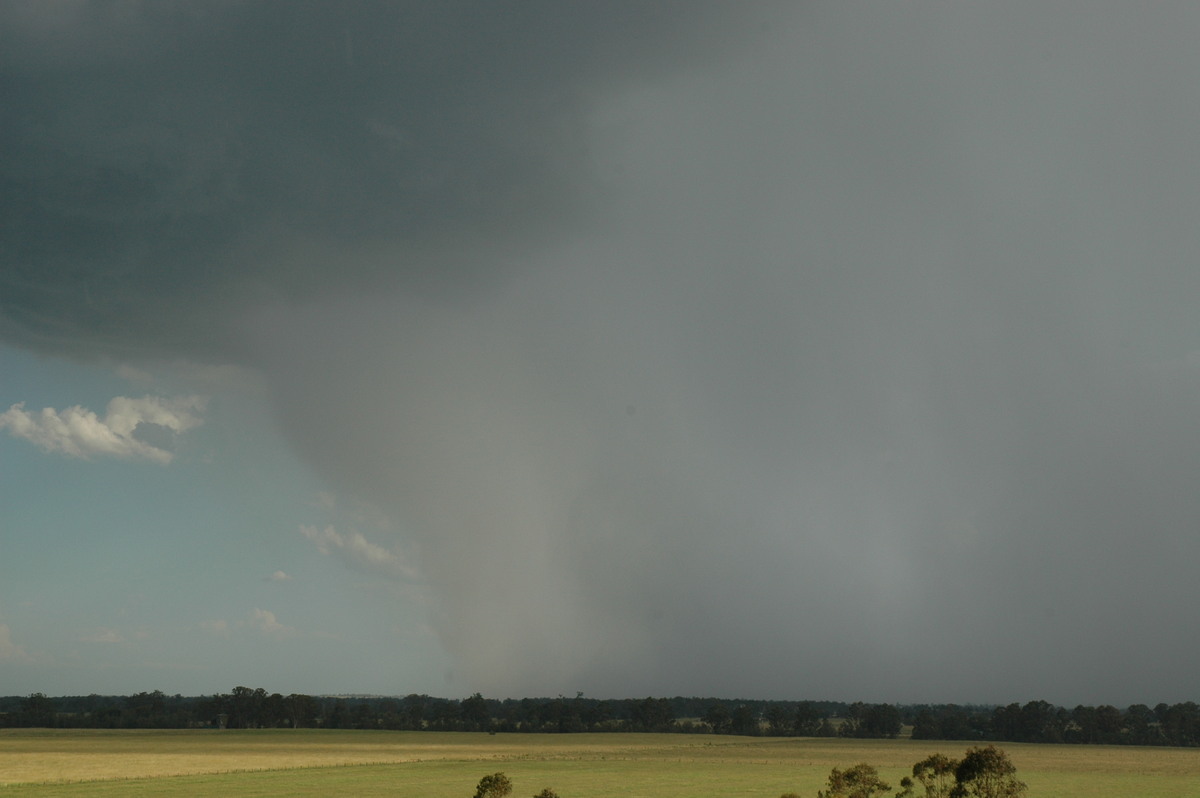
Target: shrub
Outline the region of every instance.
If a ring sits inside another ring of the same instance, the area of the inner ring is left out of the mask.
[[[914,778],[903,778],[900,785],[905,789],[896,798],[909,798],[916,795],[915,788],[918,783],[924,788],[925,798],[950,798],[956,785],[955,774],[959,762],[943,755],[936,753],[913,765],[912,772]]]
[[[504,773],[498,772],[482,778],[477,786],[474,798],[503,798],[511,794],[513,788],[511,781]]]
[[[861,763],[843,771],[836,768],[832,770],[828,780],[829,790],[818,792],[818,798],[872,798],[891,789],[890,785],[879,778],[876,768],[866,763]]]
[[[993,745],[969,749],[955,769],[956,784],[951,794],[952,798],[1018,798],[1024,795],[1027,787],[1015,777],[1016,769],[1004,752]]]

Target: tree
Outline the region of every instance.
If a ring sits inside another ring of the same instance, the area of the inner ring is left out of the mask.
[[[955,776],[956,784],[950,794],[952,798],[1017,798],[1025,794],[1026,785],[1015,777],[1016,769],[1005,753],[993,745],[969,749],[955,768]]]
[[[649,697],[642,700],[633,702],[630,708],[630,718],[632,729],[640,731],[671,731],[675,725],[674,713],[669,701],[665,698],[657,699]]]
[[[477,692],[468,698],[462,700],[460,708],[465,730],[472,731],[482,731],[487,729],[490,721],[490,715],[487,700],[482,697],[481,693]]]
[[[236,729],[251,728],[259,728],[265,725],[264,713],[268,696],[263,688],[252,689],[244,686],[236,686],[228,697],[222,697],[226,700],[228,716],[228,727]]]
[[[943,755],[935,753],[913,765],[911,778],[906,777],[900,782],[904,790],[900,795],[904,797],[916,795],[914,788],[918,783],[923,787],[925,798],[949,798],[955,786],[955,772],[959,762]]]
[[[1120,742],[1124,721],[1121,711],[1112,705],[1101,705],[1096,708],[1094,716],[1098,741],[1107,744],[1112,744]]]
[[[865,763],[860,763],[844,771],[834,768],[828,778],[829,791],[818,791],[818,798],[869,798],[891,790],[890,785],[879,778],[876,768]]]
[[[349,706],[347,700],[339,698],[334,703],[328,714],[323,725],[328,728],[339,729],[352,727],[352,722],[350,716]]]
[[[261,722],[265,727],[278,728],[284,725],[290,718],[286,700],[281,694],[276,692],[266,696],[261,707]]]
[[[310,725],[318,715],[318,706],[316,700],[311,696],[304,694],[289,694],[283,701],[285,711],[292,724],[292,728],[299,728]]]
[[[860,732],[867,709],[867,705],[863,702],[859,701],[851,704],[845,711],[843,715],[843,721],[839,728],[838,732],[839,736],[846,737],[858,737],[863,736]]]
[[[350,727],[356,729],[364,729],[377,728],[377,720],[373,713],[369,704],[365,702],[358,702],[353,705],[350,711]]]
[[[760,730],[758,718],[750,707],[740,703],[733,711],[730,718],[730,730],[733,734],[754,736],[758,734]]]
[[[719,703],[715,703],[707,710],[701,720],[711,728],[713,734],[720,734],[729,733],[732,719],[728,709],[724,704]]]
[[[1193,746],[1200,742],[1200,707],[1194,702],[1186,702],[1180,704],[1168,705],[1161,703],[1156,706],[1154,711],[1160,723],[1160,730],[1167,744],[1177,746]]]
[[[414,694],[410,694],[404,698],[404,704],[401,715],[404,728],[411,730],[422,730],[425,726],[425,719],[426,707],[429,696]]]
[[[883,738],[896,738],[902,727],[902,722],[900,711],[894,706],[886,703],[868,706],[862,722],[860,732],[863,736]]]
[[[22,701],[20,713],[20,725],[27,727],[51,727],[55,725],[56,714],[55,701],[39,691],[31,694]]]
[[[599,701],[585,705],[581,712],[580,717],[587,731],[595,731],[598,727],[602,727],[612,716],[612,701]]]
[[[1159,732],[1154,711],[1144,704],[1136,704],[1128,707],[1125,713],[1125,726],[1128,737],[1128,742],[1139,745],[1146,745],[1160,742]]]
[[[483,777],[478,784],[473,798],[502,798],[511,794],[513,788],[511,781],[504,773],[499,772]]]
[[[150,693],[142,692],[129,696],[124,699],[125,716],[124,725],[133,728],[149,728],[159,724],[165,708],[165,696],[161,691],[157,690]]]
[[[765,715],[768,725],[768,734],[771,736],[787,736],[794,726],[792,718],[787,710],[782,706],[776,704],[769,707]]]
[[[803,736],[816,736],[821,725],[822,717],[816,706],[811,702],[805,701],[797,705],[793,719],[793,728],[796,735]]]
[[[537,794],[532,797],[534,798],[559,798],[558,794],[551,788],[547,787]]]
[[[1056,743],[1062,741],[1067,712],[1042,700],[1029,702],[1020,708],[1020,740],[1028,742],[1045,743]]]
[[[928,708],[922,708],[915,717],[911,732],[911,738],[916,740],[939,739],[941,731],[937,716]]]
[[[996,707],[993,711],[990,724],[991,728],[991,739],[997,739],[1009,741],[1016,741],[1021,740],[1021,709],[1019,704],[1013,703],[1003,707]]]

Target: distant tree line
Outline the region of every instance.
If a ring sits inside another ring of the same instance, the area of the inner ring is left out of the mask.
[[[1151,707],[1139,704],[1122,709],[1107,705],[1068,709],[1040,701],[1002,706],[902,705],[813,701],[759,701],[688,697],[602,700],[582,696],[491,700],[478,693],[461,700],[413,694],[404,697],[283,695],[238,685],[228,694],[188,697],[155,691],[126,696],[47,696],[41,693],[0,698],[0,727],[121,728],[312,728],[503,732],[507,733],[654,732],[782,736],[836,736],[862,738],[894,738],[906,733],[914,739],[1061,743],[1200,746],[1200,706],[1193,702]]]
[[[1200,707],[1194,702],[1172,704],[1160,703],[1152,708],[1139,703],[1120,710],[1112,705],[1090,706],[1081,705],[1068,709],[1041,701],[1032,701],[1022,705],[1015,703],[986,710],[965,708],[949,705],[913,708],[912,735],[913,739],[973,739],[1017,742],[1150,745],[1194,747],[1200,745]]]

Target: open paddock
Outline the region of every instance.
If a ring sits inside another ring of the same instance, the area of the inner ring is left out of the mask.
[[[814,797],[831,769],[868,761],[896,788],[913,763],[936,751],[958,758],[970,744],[966,742],[800,738],[754,738],[703,735],[607,734],[540,735],[300,730],[210,731],[4,730],[0,732],[0,796],[310,796],[340,794],[466,798],[482,775],[503,770],[513,781],[515,798],[527,798],[549,785],[564,798],[691,798],[698,795],[776,798],[786,791]],[[1200,749],[1003,744],[1034,798],[1091,798],[1100,794],[1142,798],[1200,798]]]

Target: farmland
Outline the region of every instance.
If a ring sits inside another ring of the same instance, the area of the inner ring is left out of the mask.
[[[776,798],[786,791],[814,797],[832,768],[870,761],[895,786],[914,762],[935,751],[959,757],[969,744],[941,741],[718,737],[709,735],[623,734],[542,735],[304,730],[188,731],[0,730],[0,796],[175,796],[196,795],[261,796],[352,794],[459,798],[470,795],[481,775],[502,770],[515,782],[514,796],[529,796],[550,785],[564,798],[677,798],[700,795]],[[1081,798],[1103,794],[1161,798],[1200,798],[1200,752],[1194,749],[1006,744],[1006,749],[1033,798]]]

